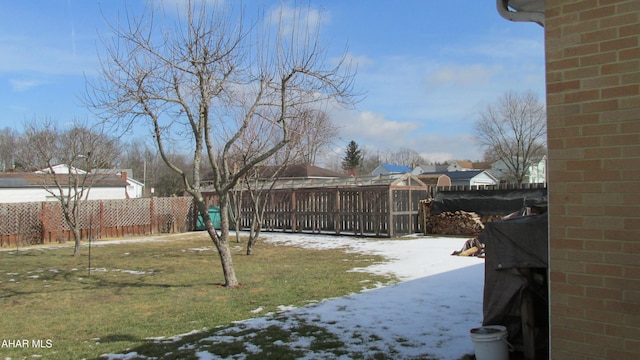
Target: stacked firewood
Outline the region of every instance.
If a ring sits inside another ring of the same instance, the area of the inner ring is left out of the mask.
[[[452,235],[477,236],[481,233],[484,228],[484,225],[479,215],[473,212],[468,212],[460,210],[453,212],[445,212],[435,215],[428,216],[425,220],[424,226],[425,234]]]

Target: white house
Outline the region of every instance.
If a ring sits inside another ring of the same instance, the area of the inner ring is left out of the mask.
[[[106,174],[120,177],[127,182],[127,198],[139,198],[143,196],[144,185],[143,183],[132,178],[133,171],[130,169],[94,169],[91,173],[98,174]]]
[[[546,169],[547,159],[545,155],[543,157],[532,162],[532,164],[527,168],[523,182],[531,184],[538,183],[546,183]],[[502,182],[513,182],[514,180],[512,175],[510,175],[511,172],[506,164],[502,159],[492,164],[490,171],[492,174]]]
[[[35,173],[26,173],[13,172],[9,173],[0,173],[0,203],[56,201],[60,193],[52,176],[43,172]],[[90,200],[107,199],[126,199],[127,195],[126,188],[127,182],[116,176],[107,176],[86,174],[88,181],[92,183],[90,190],[84,194],[84,199]],[[62,185],[63,192],[73,188],[73,186],[68,186],[69,182],[73,180],[74,176],[70,177],[66,174],[55,174],[57,182]]]
[[[469,171],[486,170],[491,167],[491,162],[476,162],[466,161],[454,160],[447,167],[446,171],[452,172],[457,171]]]
[[[499,184],[498,178],[496,178],[487,171],[483,170],[468,170],[466,171],[453,171],[444,173],[451,179],[451,185],[456,186],[484,186],[495,185]]]
[[[57,164],[59,165],[55,165],[50,168],[45,168],[34,172],[37,174],[47,174],[51,173],[58,174],[71,174],[69,173],[82,175],[87,173],[86,171],[73,167],[69,167],[68,165],[64,164]]]

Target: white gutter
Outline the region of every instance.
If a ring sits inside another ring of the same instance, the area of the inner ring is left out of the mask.
[[[540,12],[514,11],[509,10],[509,0],[497,0],[497,10],[500,15],[504,18],[511,21],[520,22],[534,22],[544,27],[545,18],[544,13]]]

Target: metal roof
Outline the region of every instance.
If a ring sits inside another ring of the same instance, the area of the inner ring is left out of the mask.
[[[381,186],[388,187],[406,187],[410,186],[421,187],[426,187],[426,184],[410,173],[404,174],[386,174],[374,176],[365,176],[333,178],[286,178],[278,179],[274,181],[270,179],[260,179],[253,183],[253,188],[272,189],[302,189],[307,188],[311,189],[318,188],[348,188]],[[207,186],[201,191],[206,192],[214,192],[213,187]],[[238,190],[244,187],[239,185]]]
[[[391,172],[396,173],[404,173],[411,172],[412,169],[406,166],[401,165],[389,164],[381,164],[382,167]]]
[[[444,175],[448,176],[452,180],[462,180],[471,179],[480,174],[487,171],[483,170],[469,170],[465,171],[458,171],[426,173],[421,174],[422,176],[429,175]]]

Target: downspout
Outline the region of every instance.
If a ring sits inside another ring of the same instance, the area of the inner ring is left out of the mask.
[[[497,10],[500,15],[504,18],[511,21],[520,22],[534,22],[538,24],[543,27],[545,20],[544,13],[538,12],[514,11],[509,10],[509,0],[497,0]]]

